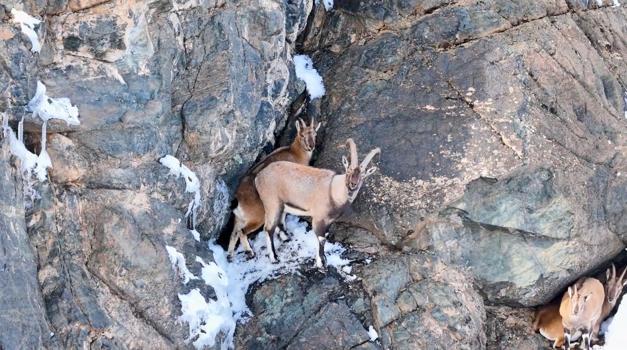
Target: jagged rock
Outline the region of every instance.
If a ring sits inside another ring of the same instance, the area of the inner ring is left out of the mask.
[[[0,347],[8,349],[58,347],[58,343],[54,333],[48,322],[46,308],[37,279],[37,260],[33,252],[26,229],[22,186],[18,170],[11,165],[8,140],[0,137],[0,282],[0,324],[2,328],[0,335]]]
[[[320,115],[327,117],[322,151],[315,165],[340,170],[340,156],[347,151],[341,147],[349,136],[354,138],[362,154],[374,147],[381,147],[380,169],[362,191],[351,214],[344,216],[345,224],[369,230],[385,245],[403,249],[431,250],[446,261],[472,268],[486,298],[492,302],[528,306],[545,303],[574,279],[615,256],[624,246],[624,170],[626,140],[624,110],[625,62],[611,57],[627,57],[626,44],[613,33],[625,33],[619,18],[626,18],[625,7],[607,7],[576,13],[567,2],[527,2],[495,1],[439,4],[433,11],[417,6],[416,15],[408,17],[404,7],[393,2],[383,7],[365,4],[343,6],[326,21],[347,24],[340,30],[332,26],[321,37],[355,33],[354,42],[338,53],[319,57],[328,94],[321,104]],[[589,38],[597,38],[593,46]]]
[[[485,313],[483,302],[480,295],[472,288],[472,281],[459,268],[447,266],[440,261],[422,254],[397,255],[392,254],[358,269],[358,275],[363,276],[363,286],[370,299],[375,329],[379,332],[383,347],[387,349],[420,348],[470,349],[485,348],[486,340],[484,331]]]
[[[487,321],[486,326],[487,344],[486,349],[491,350],[496,350],[505,348],[527,350],[543,350],[552,345],[552,342],[544,338],[538,333],[534,333],[532,326],[535,314],[533,310],[525,309],[515,309],[507,307],[496,307],[486,306]]]
[[[42,121],[23,110],[34,93],[37,80],[44,82],[50,97],[68,97],[79,109],[81,125],[71,126],[54,119],[48,123],[47,149],[52,161],[49,180],[34,186],[39,195],[21,217],[28,222],[29,238],[36,255],[30,255],[24,229],[15,253],[28,259],[14,269],[38,277],[45,313],[37,315],[37,283],[9,278],[16,286],[0,287],[0,294],[14,298],[13,288],[33,289],[29,312],[32,319],[31,335],[16,331],[13,338],[0,338],[0,348],[59,346],[63,348],[103,347],[122,348],[190,348],[186,324],[177,321],[182,309],[177,295],[198,287],[207,301],[215,292],[196,279],[184,286],[167,257],[166,244],[183,253],[190,271],[198,276],[201,269],[196,256],[207,262],[212,260],[205,243],[196,242],[187,227],[192,221],[183,216],[194,195],[185,192],[185,180],[170,175],[159,159],[168,154],[174,155],[199,176],[201,184],[201,206],[197,212],[198,228],[206,238],[220,231],[227,215],[235,183],[285,123],[288,104],[305,89],[294,81],[291,58],[296,38],[305,28],[313,0],[252,2],[200,1],[94,1],[3,2],[0,6],[0,62],[0,94],[4,92],[1,112],[6,112],[14,131],[23,114],[26,145],[31,151],[39,152]],[[9,15],[14,7],[44,21],[35,30],[42,44],[41,54],[31,54],[29,41]],[[2,305],[2,314],[15,317],[7,305]],[[1,164],[8,164],[8,153],[3,151]],[[20,178],[13,176],[7,186],[16,185]],[[49,340],[47,320],[55,337]]]

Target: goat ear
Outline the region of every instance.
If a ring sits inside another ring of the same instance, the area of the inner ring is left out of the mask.
[[[571,298],[572,300],[573,292],[572,287],[568,287],[568,292],[569,298]]]
[[[346,171],[348,170],[349,165],[348,158],[347,160],[346,156],[342,156],[342,163]]]
[[[297,133],[300,134],[301,128],[299,120],[297,120],[296,119],[295,124],[297,131]]]
[[[315,130],[317,132],[321,126],[321,122],[319,122],[316,127]]]
[[[377,167],[372,167],[368,169],[365,173],[364,178],[369,176],[373,174],[377,169]]]

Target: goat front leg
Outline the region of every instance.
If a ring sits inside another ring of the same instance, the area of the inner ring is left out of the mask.
[[[328,225],[325,221],[319,220],[313,220],[313,230],[318,240],[319,245],[318,248],[318,253],[315,260],[315,267],[322,269],[326,266],[326,257],[324,253],[324,245],[326,240],[325,236],[326,230],[327,232]]]
[[[275,232],[277,228],[278,222],[283,211],[278,208],[282,207],[278,206],[277,210],[274,211],[274,215],[266,210],[266,222],[264,226],[264,229],[266,233],[266,238],[269,257],[272,263],[278,263],[278,261],[273,238]]]
[[[590,336],[590,331],[588,330],[584,330],[583,334],[582,332],[582,337],[583,349],[588,350],[590,350],[590,345],[591,341]]]
[[[564,329],[564,335],[565,341],[564,346],[565,350],[569,350],[571,345],[571,335],[570,330],[566,329]]]

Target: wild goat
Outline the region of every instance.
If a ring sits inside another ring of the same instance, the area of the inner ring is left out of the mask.
[[[564,328],[562,324],[562,318],[559,311],[560,307],[560,303],[552,303],[554,304],[547,305],[538,310],[534,322],[534,331],[539,331],[541,335],[550,340],[554,341],[553,348],[561,348],[564,343]]]
[[[619,278],[616,278],[616,269],[613,263],[610,270],[610,267],[606,271],[606,281],[604,288],[605,296],[600,317],[595,324],[592,335],[595,340],[600,330],[601,324],[605,318],[607,318],[615,306],[617,301],[620,297],[624,286],[627,285],[627,280],[624,279],[627,270],[626,266]]]
[[[562,299],[559,310],[564,328],[564,336],[566,349],[570,349],[572,333],[581,330],[582,334],[584,349],[590,349],[590,334],[593,330],[596,323],[601,316],[603,304],[605,298],[604,287],[597,279],[591,278],[585,278],[578,281],[573,285],[569,287]]]
[[[265,221],[264,228],[269,249],[270,261],[277,262],[276,253],[272,237],[283,212],[299,216],[311,216],[313,228],[319,242],[319,247],[315,262],[316,267],[323,267],[325,234],[329,225],[354,201],[365,179],[376,171],[376,167],[366,169],[373,157],[380,152],[380,148],[372,149],[359,165],[358,162],[357,149],[353,140],[349,138],[347,144],[350,150],[350,164],[344,155],[342,159],[345,170],[345,174],[337,174],[333,171],[325,169],[320,169],[282,161],[270,164],[258,174],[255,180],[255,185],[259,194],[265,210]]]
[[[265,213],[263,205],[254,185],[255,176],[268,165],[277,161],[287,161],[305,165],[309,164],[316,142],[316,135],[321,123],[315,124],[313,117],[309,126],[301,119],[297,120],[295,124],[298,133],[290,146],[286,146],[276,149],[257,164],[243,177],[236,191],[237,206],[233,212],[235,219],[234,227],[230,237],[228,249],[228,259],[232,261],[236,244],[239,239],[250,259],[254,256],[254,252],[251,247],[249,242],[247,236],[261,227],[264,223]]]

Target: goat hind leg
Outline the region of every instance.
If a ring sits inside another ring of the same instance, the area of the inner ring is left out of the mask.
[[[276,263],[279,261],[277,257],[273,237],[275,232],[277,228],[278,222],[282,213],[282,210],[276,210],[274,216],[269,216],[266,210],[266,222],[264,226],[264,230],[266,234],[267,245],[268,251],[269,256],[272,263]]]

